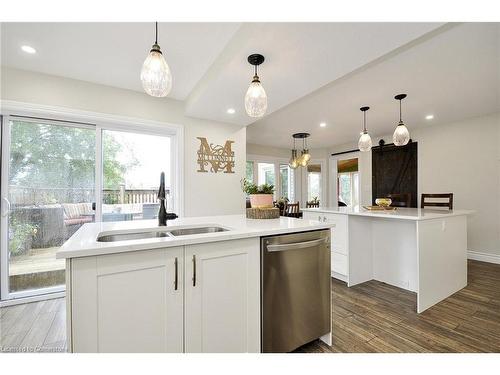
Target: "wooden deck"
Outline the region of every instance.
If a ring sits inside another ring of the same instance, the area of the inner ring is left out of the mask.
[[[469,261],[468,270],[469,281],[467,287],[419,315],[415,312],[416,302],[415,294],[383,283],[372,281],[349,288],[342,282],[333,279],[332,285],[334,346],[330,347],[318,340],[312,342],[299,348],[296,352],[480,352],[500,352],[500,265],[473,261]],[[65,309],[64,298],[1,308],[0,328],[1,338],[0,351],[58,351],[65,350]]]

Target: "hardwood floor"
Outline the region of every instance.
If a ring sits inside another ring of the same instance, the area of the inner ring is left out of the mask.
[[[416,313],[416,294],[375,281],[371,281],[349,288],[343,282],[333,279],[332,285],[334,346],[330,347],[318,340],[301,347],[296,352],[486,352],[500,352],[500,265],[474,261],[468,261],[468,286],[450,297],[420,314]]]
[[[468,263],[468,286],[452,296],[420,314],[416,314],[416,294],[375,281],[371,281],[349,288],[342,282],[333,279],[332,286],[334,339],[332,348],[317,340],[299,348],[296,352],[500,352],[500,265],[472,261]],[[65,309],[64,298],[2,308],[0,312],[0,330],[1,338],[0,351],[64,351],[66,347],[65,328]]]

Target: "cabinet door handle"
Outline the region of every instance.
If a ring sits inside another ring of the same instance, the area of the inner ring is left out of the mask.
[[[192,279],[193,283],[193,287],[197,286],[196,285],[196,260],[195,255],[192,256],[193,268],[193,275]]]
[[[176,256],[174,263],[175,268],[174,285],[174,290],[178,290],[178,259]]]

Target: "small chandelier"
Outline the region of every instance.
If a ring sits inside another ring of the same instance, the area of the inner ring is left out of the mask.
[[[295,169],[299,166],[306,167],[311,158],[307,144],[306,139],[311,135],[308,133],[296,133],[292,135],[294,142],[294,146],[292,150],[292,154],[289,163],[290,168]],[[295,144],[296,144],[296,139],[302,139],[303,145],[302,151],[299,157]]]
[[[359,110],[363,112],[363,130],[360,134],[360,137],[358,143],[358,147],[360,151],[365,152],[370,151],[372,146],[372,141],[370,136],[367,131],[366,126],[366,112],[371,108],[366,106],[364,107],[359,108],[361,109]]]
[[[255,67],[253,79],[249,87],[245,96],[245,107],[247,114],[251,117],[262,117],[266,113],[267,107],[267,96],[265,91],[260,81],[258,74],[257,67],[264,62],[265,59],[263,55],[259,54],[253,54],[248,57],[248,62]]]
[[[155,97],[165,97],[170,93],[172,86],[172,78],[170,69],[164,57],[158,44],[158,24],[156,21],[155,26],[155,41],[146,59],[143,64],[140,76],[142,82],[143,88],[148,95]]]
[[[409,143],[410,137],[409,131],[405,125],[402,120],[401,101],[408,96],[405,94],[397,94],[394,98],[399,101],[399,111],[400,117],[399,122],[393,134],[393,141],[394,145],[399,146],[403,146]]]

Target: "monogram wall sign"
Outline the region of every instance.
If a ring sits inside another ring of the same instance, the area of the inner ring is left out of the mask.
[[[211,172],[216,173],[220,171],[224,173],[234,173],[233,169],[235,165],[234,156],[234,151],[232,151],[231,146],[234,141],[228,140],[226,141],[224,146],[220,145],[209,144],[206,138],[202,137],[197,137],[200,142],[200,147],[197,153],[198,157],[197,162],[199,166],[198,172]],[[209,170],[205,169],[209,167]]]

